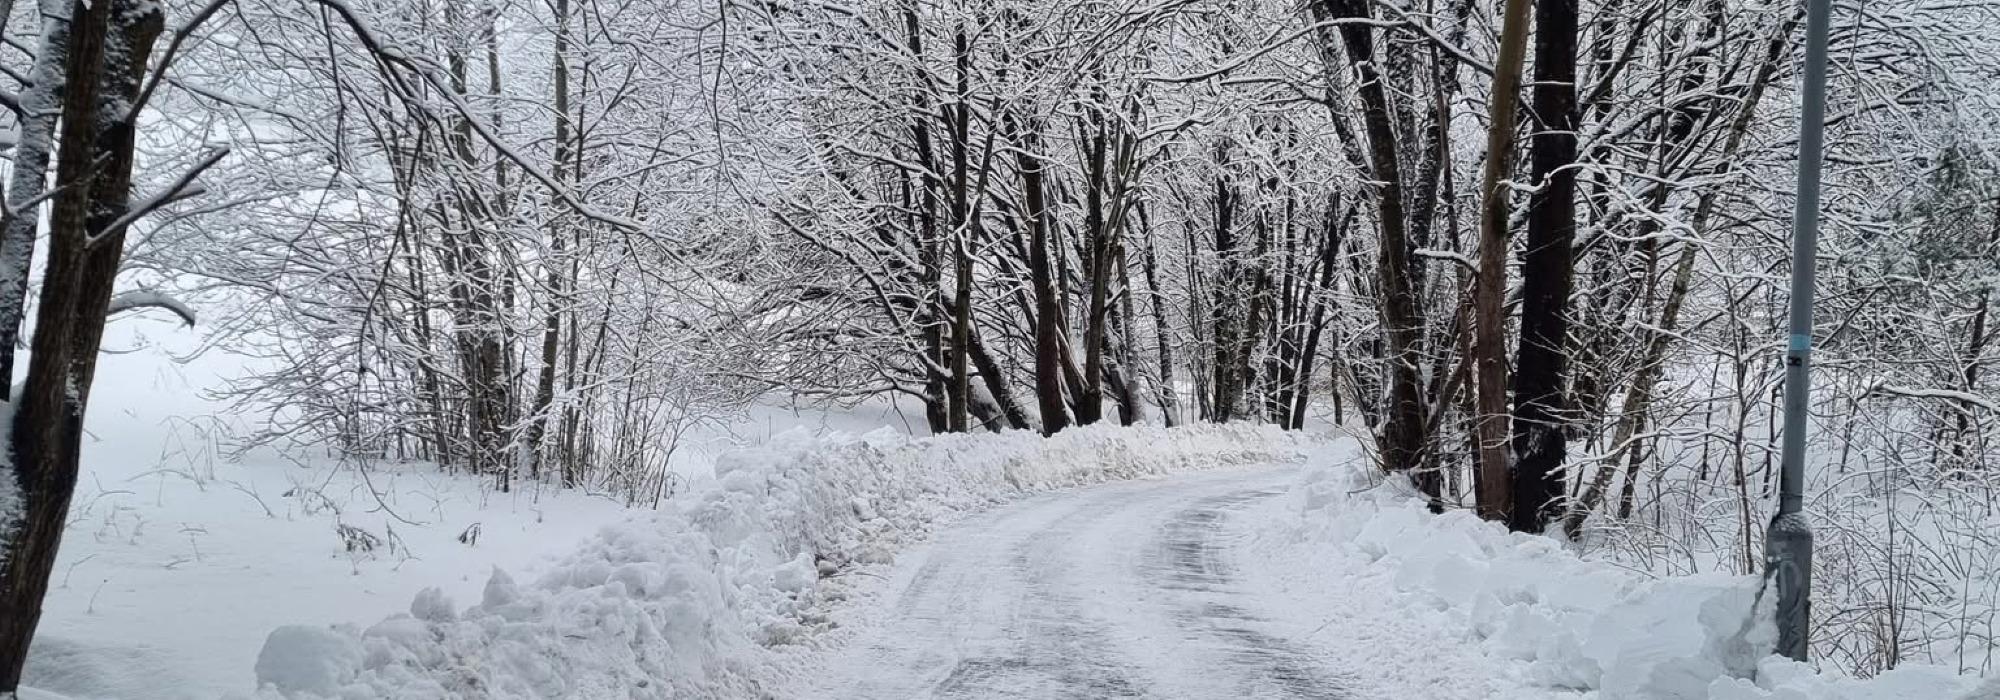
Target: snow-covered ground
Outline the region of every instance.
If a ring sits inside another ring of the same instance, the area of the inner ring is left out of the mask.
[[[421,588],[434,585],[459,595],[475,595],[492,567],[527,571],[624,514],[612,500],[558,490],[487,494],[473,479],[444,476],[425,466],[370,465],[365,471],[326,460],[295,460],[265,449],[232,461],[222,440],[221,406],[204,395],[237,369],[238,359],[213,353],[176,363],[168,353],[190,351],[198,339],[160,324],[121,319],[107,347],[137,351],[104,357],[88,417],[83,472],[26,677],[27,685],[77,698],[153,699],[208,698],[252,687],[255,656],[272,627],[299,622],[326,624],[376,616],[401,607]]]
[[[1908,664],[1865,681],[1767,655],[1776,635],[1758,577],[1709,574],[1654,579],[1604,561],[1583,560],[1552,538],[1515,534],[1463,511],[1432,516],[1405,481],[1381,478],[1350,443],[1328,446],[1314,455],[1288,494],[1246,512],[1245,578],[1259,588],[1255,600],[1312,616],[1325,631],[1311,635],[1325,659],[1356,659],[1357,673],[1404,698],[1532,698],[1554,693],[1605,700],[1902,700],[2000,697],[2000,678],[1988,683],[1943,667]]]
[[[1029,432],[913,438],[882,431],[860,436],[781,435],[766,446],[730,454],[718,463],[715,483],[588,538],[562,564],[533,579],[496,572],[472,605],[462,608],[446,595],[420,593],[404,613],[363,628],[304,625],[279,629],[257,660],[268,698],[577,698],[770,697],[765,686],[783,664],[770,649],[812,640],[857,580],[870,580],[905,547],[923,540],[937,527],[1031,494],[1077,485],[1298,459],[1297,440],[1273,428],[1214,426],[1178,429],[1098,427],[1072,429],[1047,440]]]
[[[26,676],[28,686],[74,698],[121,700],[209,699],[254,689],[257,656],[271,630],[287,624],[327,625],[373,619],[404,609],[419,591],[432,587],[457,600],[477,600],[495,568],[532,578],[605,526],[628,517],[622,502],[577,491],[531,487],[507,494],[493,493],[474,478],[441,474],[431,465],[358,464],[261,448],[232,459],[225,435],[241,426],[210,393],[241,371],[243,359],[219,352],[194,354],[202,338],[168,321],[127,317],[112,325],[88,417],[82,476]],[[772,404],[690,435],[675,462],[691,483],[707,481],[716,455],[788,430],[828,431],[907,430],[909,424],[894,404],[876,403],[829,412]]]
[[[258,662],[267,698],[837,698],[1384,697],[1618,700],[1816,700],[1987,699],[2000,685],[1915,664],[1864,681],[1767,656],[1773,634],[1756,578],[1709,575],[1657,579],[1577,556],[1553,539],[1516,535],[1464,513],[1433,516],[1402,482],[1371,473],[1352,439],[1331,439],[1300,469],[1293,437],[1266,430],[1209,426],[1184,430],[1098,428],[1071,430],[1047,442],[1031,435],[791,437],[723,459],[717,482],[656,515],[608,528],[535,582],[495,574],[476,603],[462,609],[440,594],[422,594],[402,613],[369,626],[284,627]]]
[[[84,477],[27,677],[36,697],[117,700],[201,698],[452,698],[1381,697],[1627,700],[2000,699],[2000,684],[1912,663],[1865,681],[1764,656],[1771,634],[1756,578],[1715,575],[1657,578],[1577,555],[1554,539],[1517,535],[1461,512],[1432,516],[1401,482],[1372,473],[1353,438],[1231,426],[1073,429],[1047,441],[1031,433],[909,438],[906,416],[887,403],[831,412],[767,406],[692,437],[678,467],[692,486],[655,512],[556,488],[500,494],[421,465],[351,465],[256,450],[240,461],[223,458],[216,405],[199,394],[234,369],[234,359],[214,354],[177,364],[150,350],[107,358],[91,416]],[[174,350],[193,345],[168,333],[150,339]]]
[[[808,654],[775,697],[899,700],[910,698],[1307,698],[1386,697],[1357,681],[1363,670],[1312,650],[1311,611],[1269,609],[1247,584],[1234,558],[1240,528],[1233,522],[1245,508],[1276,496],[1294,479],[1294,464],[1105,485],[1033,498],[962,524],[902,556],[879,587],[835,618],[842,626],[825,654]]]

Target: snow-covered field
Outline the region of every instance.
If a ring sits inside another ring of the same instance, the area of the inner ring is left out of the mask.
[[[444,476],[420,465],[370,465],[364,470],[324,460],[297,460],[263,449],[232,461],[221,441],[220,406],[204,397],[239,361],[212,352],[180,364],[165,353],[192,349],[195,339],[151,323],[122,322],[110,347],[148,346],[135,352],[105,357],[92,402],[80,484],[26,677],[27,685],[79,698],[153,699],[208,698],[252,687],[255,655],[272,627],[297,622],[327,624],[374,616],[401,607],[423,586],[438,586],[459,595],[476,594],[490,568],[531,569],[623,514],[619,503],[574,492],[486,493],[474,479]]]
[[[406,608],[414,595],[432,586],[456,600],[477,600],[494,569],[532,578],[602,528],[629,515],[621,501],[570,490],[532,487],[496,494],[472,477],[441,474],[431,465],[353,464],[309,454],[293,456],[262,448],[233,459],[224,436],[242,424],[207,394],[241,370],[243,359],[216,352],[197,354],[200,337],[165,321],[129,318],[112,325],[107,348],[121,352],[104,357],[91,404],[81,480],[26,677],[27,686],[72,697],[111,700],[209,699],[254,689],[257,656],[271,630],[287,624],[326,625],[373,619]],[[675,462],[691,482],[705,481],[717,454],[789,430],[826,431],[907,430],[908,423],[894,405],[878,403],[836,412],[771,405],[690,436]]]
[[[1864,681],[1764,656],[1771,637],[1756,578],[1713,574],[1659,579],[1577,554],[1553,539],[1512,534],[1463,512],[1432,516],[1400,481],[1373,474],[1353,437],[1230,426],[1071,429],[1048,441],[1029,433],[914,438],[894,405],[820,413],[769,406],[692,438],[679,466],[692,486],[655,511],[580,492],[531,488],[501,495],[422,465],[354,465],[263,450],[225,459],[216,404],[199,394],[233,369],[234,359],[212,354],[179,364],[149,350],[108,358],[91,415],[85,474],[27,678],[35,697],[117,700],[203,698],[905,698],[951,691],[965,697],[1318,697],[1695,700],[2000,699],[2000,683],[1913,663]],[[184,350],[194,341],[163,335],[145,340]]]
[[[405,613],[367,627],[286,627],[265,647],[257,668],[273,697],[497,698],[582,698],[763,697],[762,686],[774,673],[766,648],[805,640],[824,626],[824,611],[845,595],[851,575],[891,561],[897,552],[939,526],[1025,495],[1069,486],[1298,458],[1298,442],[1271,427],[1205,426],[1186,429],[1093,427],[1073,429],[1046,440],[1032,433],[911,438],[883,431],[861,436],[785,434],[763,447],[734,452],[719,461],[715,484],[586,539],[562,564],[535,578],[495,573],[469,608],[432,592],[418,595]]]

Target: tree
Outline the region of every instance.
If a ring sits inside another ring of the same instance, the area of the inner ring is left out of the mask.
[[[1505,183],[1512,171],[1519,81],[1527,42],[1529,0],[1506,0],[1489,108],[1487,149],[1480,194],[1482,204],[1477,275],[1472,292],[1473,319],[1472,364],[1476,372],[1476,412],[1474,419],[1477,448],[1478,500],[1482,517],[1506,520],[1513,474],[1508,447],[1506,328],[1506,275],[1511,191]]]
[[[0,508],[0,607],[10,612],[0,618],[0,696],[11,697],[18,686],[56,558],[78,474],[84,416],[128,227],[140,216],[182,194],[181,186],[134,203],[131,194],[137,121],[144,102],[141,89],[155,41],[164,29],[164,8],[140,0],[77,1],[66,7],[67,21],[51,13],[41,51],[62,54],[60,65],[47,56],[45,80],[61,76],[59,133],[56,143],[56,194],[49,218],[49,255],[39,294],[27,379],[6,397],[12,406],[7,445],[8,469],[0,470],[0,478],[18,482],[18,513]],[[50,147],[49,134],[34,134],[25,140],[15,167],[48,161],[32,150]],[[26,279],[28,257],[9,257],[8,279]],[[23,320],[19,307],[11,307],[0,323],[17,330]]]
[[[1577,4],[1575,0],[1535,0],[1534,130],[1530,168],[1537,187],[1529,202],[1527,243],[1523,255],[1521,328],[1515,364],[1514,382],[1512,503],[1508,521],[1512,530],[1537,532],[1558,514],[1564,485],[1561,469],[1566,456],[1565,387],[1569,349],[1568,326],[1574,258],[1576,155],[1575,81]]]
[[[1326,0],[1318,6],[1321,19],[1341,21],[1338,30],[1349,61],[1356,73],[1368,148],[1369,178],[1374,181],[1378,234],[1380,315],[1387,348],[1385,356],[1389,378],[1388,404],[1382,428],[1382,459],[1387,470],[1412,473],[1421,490],[1435,499],[1441,494],[1440,476],[1420,469],[1428,441],[1420,362],[1420,342],[1424,326],[1413,278],[1412,247],[1407,235],[1399,149],[1387,93],[1377,62],[1369,6],[1360,0]]]

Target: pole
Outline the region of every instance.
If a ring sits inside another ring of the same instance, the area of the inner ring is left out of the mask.
[[[1809,600],[1813,536],[1809,522],[1802,511],[1806,433],[1810,387],[1810,358],[1819,217],[1827,53],[1832,0],[1807,0],[1807,27],[1797,191],[1794,219],[1788,341],[1785,359],[1786,368],[1779,510],[1767,531],[1766,575],[1778,594],[1777,619],[1779,638],[1776,651],[1796,661],[1808,659]]]

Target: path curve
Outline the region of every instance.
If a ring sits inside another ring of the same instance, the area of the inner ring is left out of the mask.
[[[777,697],[876,700],[1023,698],[1050,699],[1143,698],[1161,700],[1227,698],[1338,699],[1352,698],[1331,662],[1315,658],[1256,613],[1238,579],[1230,549],[1241,535],[1230,527],[1234,513],[1281,492],[1292,472],[1286,467],[1188,474],[1168,479],[1107,484],[1032,497],[960,523],[900,557],[878,599],[859,606],[839,648],[823,652],[792,688]]]

